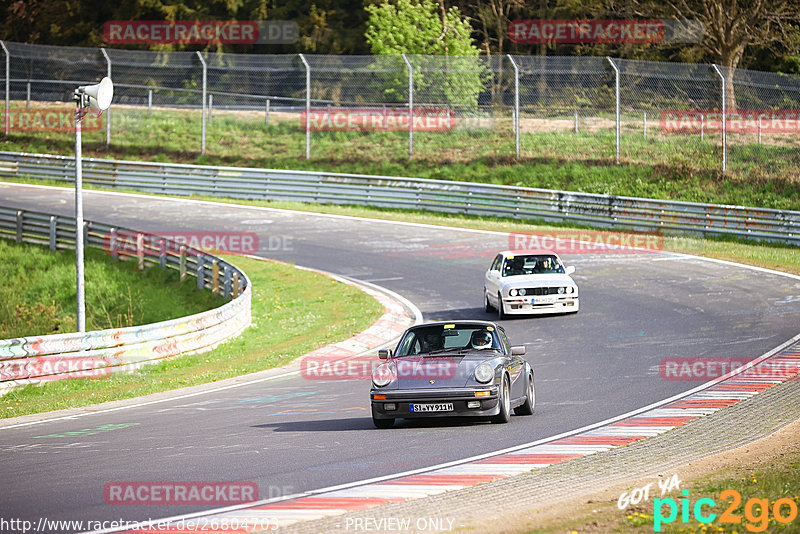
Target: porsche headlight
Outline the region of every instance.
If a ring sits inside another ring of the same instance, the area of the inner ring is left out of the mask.
[[[384,363],[375,369],[372,374],[372,382],[377,387],[384,387],[394,381],[396,377],[394,366],[392,363]]]
[[[481,363],[475,368],[474,375],[476,380],[480,383],[487,383],[491,381],[494,377],[494,370],[492,366],[486,363]]]
[[[510,289],[509,291],[509,295],[512,296],[512,297],[517,295],[517,290],[515,289]]]

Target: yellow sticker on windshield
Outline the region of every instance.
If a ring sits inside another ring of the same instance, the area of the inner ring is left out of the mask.
[[[455,328],[455,324],[446,324],[442,327],[445,329],[451,329]]]
[[[515,256],[514,255],[510,255],[506,257],[508,258],[506,259],[510,260],[514,259]]]
[[[486,327],[486,330],[491,332],[492,331],[495,329],[491,326],[487,326],[489,327]]]

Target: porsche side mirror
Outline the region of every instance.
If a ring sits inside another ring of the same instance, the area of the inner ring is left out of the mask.
[[[524,346],[512,346],[511,349],[511,354],[520,356],[525,355],[526,351],[526,347]]]
[[[565,274],[570,275],[574,273],[575,271],[575,267],[573,266],[567,266],[565,270]]]
[[[378,357],[381,359],[386,359],[390,358],[392,354],[392,350],[390,349],[380,349],[378,352]]]

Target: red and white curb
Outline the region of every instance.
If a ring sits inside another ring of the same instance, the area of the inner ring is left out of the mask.
[[[201,517],[204,525],[219,525],[218,532],[248,532],[288,526],[295,523],[348,513],[394,502],[406,501],[473,486],[637,442],[681,426],[691,421],[735,404],[790,379],[797,379],[800,368],[800,335],[752,362],[752,366],[767,363],[771,370],[768,377],[752,374],[750,364],[719,378],[680,395],[616,418],[546,440],[435,467],[269,500],[139,524],[126,532],[152,534],[161,532],[188,533],[197,530],[184,526]]]

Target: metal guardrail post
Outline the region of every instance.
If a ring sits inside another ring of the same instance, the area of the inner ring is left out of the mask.
[[[201,290],[205,288],[205,277],[204,262],[204,258],[202,254],[198,254],[196,258],[196,267],[197,289]]]
[[[144,237],[142,233],[137,233],[136,238],[136,245],[137,265],[139,270],[144,270]]]
[[[0,46],[3,50],[5,55],[5,99],[4,122],[4,132],[6,136],[8,136],[10,127],[10,84],[10,54],[4,42],[0,39]]]
[[[106,147],[110,146],[111,126],[111,107],[105,110],[106,130]],[[105,48],[100,48],[101,52],[105,59],[107,63],[107,77],[112,79],[112,66],[110,58],[106,52]]]
[[[413,154],[413,122],[414,112],[413,93],[414,95],[413,86],[413,67],[409,60],[407,59],[406,54],[401,54],[402,57],[407,66],[409,75],[408,88],[408,99],[409,121],[409,145],[408,152],[410,158]]]
[[[727,166],[727,110],[725,78],[718,66],[716,64],[712,64],[712,68],[720,79],[721,83],[722,113],[722,172],[726,172]]]
[[[207,65],[200,51],[195,51],[201,63],[202,67],[202,111],[201,142],[201,154],[205,154],[206,142],[206,102],[207,80]]]
[[[181,244],[180,248],[179,271],[179,278],[181,282],[184,280],[187,274],[186,271],[186,263],[187,259],[186,254],[186,246]]]
[[[620,71],[616,65],[610,57],[605,57],[615,72],[615,102],[616,144],[615,161],[619,164],[620,158]]]
[[[49,220],[49,246],[50,250],[56,250],[57,246],[57,219],[55,216],[51,216]]]
[[[515,76],[514,114],[515,116],[514,124],[515,142],[516,157],[519,158],[520,154],[520,123],[521,117],[520,117],[519,94],[519,69],[511,54],[506,54],[511,63],[514,70]]]
[[[23,228],[23,224],[24,212],[21,210],[17,210],[16,215],[16,220],[15,237],[16,243],[22,243]]]
[[[311,78],[310,67],[303,54],[298,54],[306,70],[306,111],[305,132],[306,136],[305,155],[306,159],[310,159],[310,107],[311,85]]]

